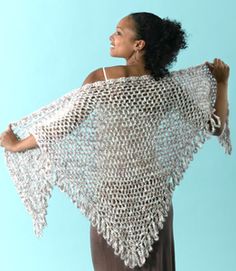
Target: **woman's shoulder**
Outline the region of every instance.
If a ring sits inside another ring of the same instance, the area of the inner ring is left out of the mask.
[[[83,83],[83,85],[90,83],[93,83],[99,81],[105,81],[106,79],[105,77],[107,77],[107,79],[115,79],[117,78],[130,76],[129,75],[127,67],[128,66],[122,65],[117,66],[101,67],[92,71],[86,78]]]
[[[107,77],[107,79],[114,79],[122,77],[127,77],[131,75],[130,68],[126,65],[121,65],[117,66],[119,65],[116,66],[104,67],[105,72]]]
[[[105,81],[106,79],[105,77],[107,77],[107,79],[115,79],[126,77],[130,77],[134,76],[135,77],[142,76],[147,74],[149,73],[146,73],[141,69],[134,66],[120,65],[115,65],[117,66],[112,66],[99,68],[93,71],[88,75],[83,84],[83,85],[89,83],[93,83],[97,81]]]
[[[135,66],[136,65],[120,65],[118,66],[104,67],[106,74],[108,79],[117,79],[123,77],[137,77],[145,75],[150,74],[150,72],[148,73],[143,70],[143,68]]]

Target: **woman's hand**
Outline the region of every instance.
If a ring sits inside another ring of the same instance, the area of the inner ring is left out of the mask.
[[[218,83],[222,83],[224,84],[228,82],[229,75],[230,69],[228,65],[226,64],[221,60],[217,58],[215,58],[213,63],[205,62],[209,68],[215,78],[217,82]]]
[[[14,152],[16,151],[16,147],[19,141],[13,132],[12,127],[11,129],[11,124],[9,124],[8,129],[0,135],[0,146],[5,148],[6,150]]]
[[[4,147],[7,150],[13,152],[19,152],[24,151],[30,149],[37,148],[39,147],[34,136],[30,134],[27,138],[19,140],[18,140],[16,136],[13,132],[11,128],[11,123],[8,127],[8,129],[0,135],[0,146]]]

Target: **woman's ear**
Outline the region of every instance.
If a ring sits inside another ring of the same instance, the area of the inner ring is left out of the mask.
[[[145,46],[145,41],[143,40],[137,40],[135,45],[135,49],[138,49],[136,50],[141,51]]]

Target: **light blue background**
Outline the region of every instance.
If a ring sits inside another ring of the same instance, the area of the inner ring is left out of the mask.
[[[235,119],[236,115],[235,102],[236,73],[235,50],[236,46],[235,31],[235,1],[205,0],[192,1],[186,0],[171,1],[167,0],[112,1],[108,0],[93,1],[51,0],[10,0],[0,2],[0,130],[4,131],[9,123],[20,118],[59,97],[72,89],[80,86],[87,75],[93,70],[103,66],[110,66],[126,63],[123,59],[111,58],[109,54],[109,38],[119,20],[131,12],[140,11],[147,11],[155,13],[162,17],[179,20],[189,35],[188,41],[189,47],[179,55],[178,61],[172,68],[177,69],[197,65],[207,60],[211,61],[216,57],[222,59],[231,66],[231,75],[229,83],[230,121],[232,142],[235,147]],[[174,196],[174,227],[177,271],[231,271],[236,270],[236,220],[235,211],[236,165],[235,153],[226,157],[215,136],[200,150],[186,173],[181,185],[177,187]],[[45,229],[43,238],[38,240],[33,234],[31,218],[26,211],[16,191],[4,161],[3,151],[1,147],[0,202],[1,221],[0,226],[0,271],[89,271],[93,270],[90,251],[89,223],[67,196],[55,188],[50,199],[47,218],[49,226]]]

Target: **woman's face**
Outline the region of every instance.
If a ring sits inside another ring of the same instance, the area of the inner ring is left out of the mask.
[[[128,16],[121,19],[116,28],[116,32],[114,33],[110,36],[111,45],[110,50],[110,55],[114,57],[121,57],[127,59],[129,59],[135,51],[136,41],[135,36],[136,38],[135,28],[134,23],[131,17]]]

